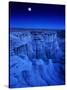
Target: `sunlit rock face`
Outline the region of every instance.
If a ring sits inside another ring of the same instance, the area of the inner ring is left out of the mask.
[[[17,30],[19,31],[14,31],[10,32],[10,87],[26,87],[37,86],[41,86],[58,85],[63,85],[65,82],[65,57],[64,59],[65,55],[65,38],[64,31],[54,31],[56,30],[52,31],[48,30],[48,31],[43,30],[37,31],[39,30],[29,30],[23,31],[23,30],[21,31]]]

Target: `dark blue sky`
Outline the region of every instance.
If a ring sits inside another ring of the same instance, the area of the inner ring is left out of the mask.
[[[9,12],[10,24],[10,28],[37,28],[52,29],[65,29],[65,6],[63,5],[57,5],[43,4],[28,3],[13,2],[10,2],[9,5]],[[31,9],[31,11],[28,11],[29,6]]]

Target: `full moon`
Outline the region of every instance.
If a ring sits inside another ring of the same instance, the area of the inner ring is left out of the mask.
[[[28,11],[31,11],[32,10],[30,6],[28,9]]]

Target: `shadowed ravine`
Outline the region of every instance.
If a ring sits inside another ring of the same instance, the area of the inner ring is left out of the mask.
[[[14,30],[16,31],[11,31],[10,34],[10,74],[9,72],[10,76],[10,88],[25,87],[43,86],[60,85],[66,84],[65,83],[65,37],[64,32],[65,34],[64,30],[56,31],[48,30],[44,31],[46,30],[39,30],[41,31],[35,30],[36,31],[32,30],[25,30],[27,31],[21,30]]]

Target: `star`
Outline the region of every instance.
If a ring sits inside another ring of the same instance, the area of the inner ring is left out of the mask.
[[[28,9],[29,12],[32,10],[30,6]]]

